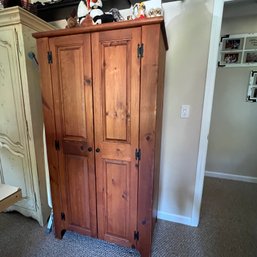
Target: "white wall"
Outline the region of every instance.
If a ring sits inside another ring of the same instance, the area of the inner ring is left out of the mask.
[[[202,111],[209,47],[213,5],[213,0],[187,0],[170,3],[163,3],[166,29],[170,49],[167,53],[165,84],[163,127],[161,167],[159,206],[158,217],[164,219],[191,225],[195,187],[196,174]],[[191,106],[190,118],[186,119],[180,119],[180,109],[182,104],[187,104]],[[65,27],[66,21],[57,23],[59,27]],[[128,10],[125,10],[121,13],[126,17]]]
[[[165,12],[166,27],[170,49],[167,54],[165,89],[163,129],[161,167],[159,209],[158,216],[164,219],[175,221],[191,225],[196,175],[198,151],[204,90],[207,67],[208,56],[212,17],[213,1],[195,0],[187,0],[183,2],[164,4]],[[182,104],[188,104],[192,107],[189,119],[180,119],[180,109]]]
[[[206,171],[216,172],[216,177],[220,173],[257,178],[257,139],[256,135],[257,127],[257,103],[250,103],[245,101],[249,76],[251,70],[257,70],[257,67],[243,67],[239,68],[218,68],[216,78],[212,117],[206,166]],[[228,18],[223,20],[222,29],[222,35],[230,34],[257,33],[257,16],[248,16],[244,17]]]

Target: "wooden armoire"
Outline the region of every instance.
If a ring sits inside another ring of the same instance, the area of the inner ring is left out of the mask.
[[[156,218],[159,176],[162,113],[165,55],[168,47],[163,18],[159,17],[132,21],[128,21],[38,33],[32,35],[37,39],[38,55],[40,66],[44,116],[46,131],[48,158],[50,173],[56,237],[61,238],[65,230],[70,230],[125,246],[137,248],[143,257],[150,257],[153,228]]]

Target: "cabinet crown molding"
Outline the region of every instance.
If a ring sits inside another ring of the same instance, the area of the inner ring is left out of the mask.
[[[167,36],[165,28],[164,19],[163,17],[155,17],[151,18],[147,18],[138,20],[133,20],[117,22],[105,23],[104,24],[92,25],[84,27],[79,27],[67,29],[57,29],[50,31],[46,31],[35,33],[33,33],[33,37],[38,39],[39,38],[47,37],[49,38],[51,37],[62,36],[80,34],[86,33],[99,32],[104,31],[121,29],[130,28],[140,27],[149,25],[160,24],[163,38],[166,50],[168,50],[168,43]]]
[[[55,27],[44,21],[40,19],[36,16],[32,14],[24,9],[18,6],[7,8],[0,10],[0,14],[1,26],[9,26],[13,25],[20,24],[20,23],[27,26],[32,29],[38,31],[43,31],[47,29],[54,29]]]

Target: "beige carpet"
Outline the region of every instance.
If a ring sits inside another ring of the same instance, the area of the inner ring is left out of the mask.
[[[156,227],[152,252],[152,257],[257,257],[257,184],[244,183],[226,180],[221,180],[210,178],[206,178],[205,183],[200,225],[196,228],[170,222],[159,220]],[[132,257],[140,255],[134,250],[121,247],[98,240],[68,232],[64,236],[63,240],[56,240],[52,233],[49,235],[45,234],[45,230],[40,227],[34,220],[24,217],[16,213],[11,213],[7,214],[0,214],[0,257],[108,257]]]
[[[160,221],[156,230],[153,251],[153,256],[164,257],[174,256],[185,257],[257,257],[257,184],[248,183],[210,178],[206,178],[205,183],[202,206],[201,217],[199,227],[195,228],[173,223]]]

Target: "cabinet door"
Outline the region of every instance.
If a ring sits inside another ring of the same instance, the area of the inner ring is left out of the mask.
[[[140,61],[137,56],[137,47],[141,39],[141,31],[138,27],[134,29],[127,29],[104,32],[97,32],[92,34],[93,69],[94,93],[94,105],[96,162],[97,196],[98,234],[99,238],[126,246],[130,246],[135,245],[134,232],[137,228],[137,198],[138,176],[138,161],[135,160],[135,151],[138,147],[139,127],[139,117]]]
[[[91,69],[90,35],[74,35],[72,36],[66,36],[50,39],[50,48],[52,52],[52,58],[53,62],[51,66],[52,72],[52,77],[54,101],[56,130],[56,136],[59,141],[56,146],[61,149],[58,152],[60,178],[59,179],[61,191],[61,202],[63,213],[62,218],[66,229],[93,236],[96,236],[97,231],[96,224],[95,174],[94,170],[94,152],[89,150],[94,147],[93,138],[92,90]],[[61,218],[61,212],[57,218]]]
[[[16,186],[21,188],[23,200],[19,201],[16,205],[10,208],[16,210],[27,216],[37,217],[36,213],[37,211],[36,201],[34,191],[32,174],[29,148],[28,143],[29,137],[27,129],[27,123],[25,115],[22,85],[20,77],[19,60],[17,47],[17,31],[13,28],[9,27],[0,29],[0,118],[0,182]]]

